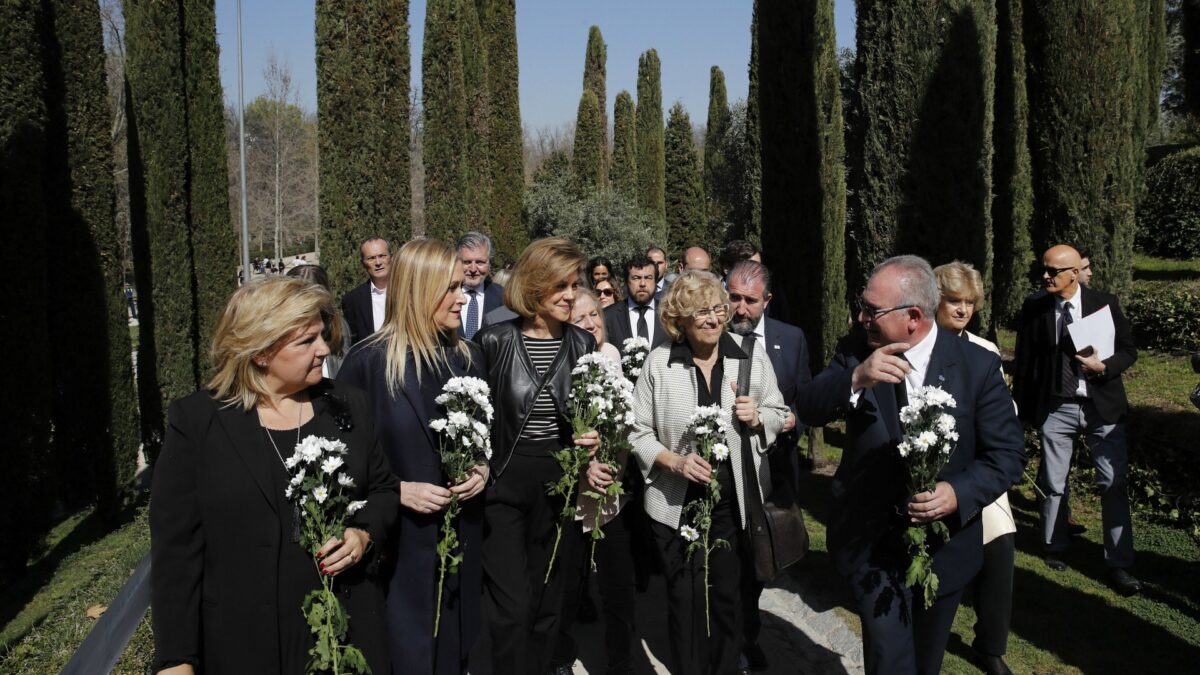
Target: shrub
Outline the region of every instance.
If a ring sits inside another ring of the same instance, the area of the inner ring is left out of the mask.
[[[1146,179],[1146,192],[1138,209],[1136,243],[1139,249],[1152,255],[1173,258],[1190,258],[1200,256],[1200,146],[1168,155],[1149,170]]]
[[[1148,348],[1166,351],[1188,350],[1193,351],[1200,350],[1200,292],[1187,288],[1174,288],[1161,284],[1138,284],[1135,288],[1125,307],[1127,316],[1132,326],[1136,344],[1141,348]]]
[[[549,170],[533,183],[525,193],[525,210],[532,237],[560,236],[575,242],[588,257],[605,256],[622,263],[635,255],[643,253],[652,243],[651,237],[657,221],[654,215],[638,207],[632,199],[612,190],[595,191],[581,199],[573,191],[569,177],[565,172]]]

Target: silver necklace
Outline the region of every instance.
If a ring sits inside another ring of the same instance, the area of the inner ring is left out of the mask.
[[[264,430],[279,460],[287,472],[287,465],[269,429],[262,423],[261,416],[259,412],[260,424]],[[299,445],[302,425],[301,421],[303,413],[303,403],[300,403],[298,410],[296,436],[296,445]]]

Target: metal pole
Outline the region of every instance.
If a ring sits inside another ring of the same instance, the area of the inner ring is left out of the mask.
[[[238,71],[238,87],[239,109],[238,113],[239,131],[240,192],[243,282],[248,283],[252,277],[252,269],[250,265],[247,188],[244,119],[243,53],[242,42],[242,23],[241,0],[237,1]]]

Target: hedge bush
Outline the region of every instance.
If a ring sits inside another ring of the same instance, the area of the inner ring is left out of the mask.
[[[1145,195],[1137,213],[1136,245],[1141,251],[1157,256],[1180,259],[1200,256],[1200,146],[1169,155],[1147,171]]]
[[[1173,288],[1163,284],[1138,284],[1126,304],[1125,310],[1134,332],[1135,341],[1139,348],[1147,348],[1165,351],[1200,351],[1200,291],[1189,288]]]

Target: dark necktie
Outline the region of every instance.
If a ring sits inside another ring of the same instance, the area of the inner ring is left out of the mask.
[[[1060,373],[1060,387],[1062,396],[1073,397],[1078,387],[1078,365],[1074,357],[1075,349],[1067,327],[1074,321],[1071,314],[1072,302],[1064,302],[1058,340],[1061,366]]]
[[[906,406],[908,405],[906,379],[902,376],[899,382],[894,384],[895,392],[895,396],[897,404],[897,413]],[[906,357],[902,354],[896,354],[902,360],[907,361]]]
[[[466,322],[464,329],[464,334],[467,339],[471,339],[477,330],[479,315],[479,308],[477,300],[477,292],[474,290],[468,290],[469,299],[467,311]]]
[[[649,341],[649,331],[646,317],[646,313],[649,309],[649,305],[638,305],[634,308],[638,313],[638,317],[636,326],[637,330],[637,336]]]

